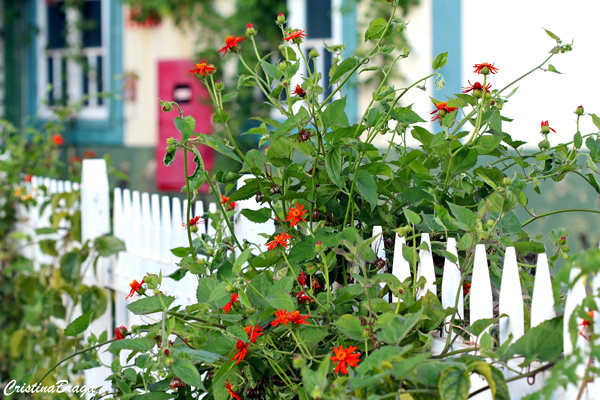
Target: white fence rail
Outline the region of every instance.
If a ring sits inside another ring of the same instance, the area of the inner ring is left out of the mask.
[[[174,198],[116,188],[114,192],[112,212],[113,220],[112,233],[125,242],[127,250],[119,254],[117,258],[98,266],[100,279],[95,284],[115,292],[114,316],[109,305],[105,315],[95,321],[91,329],[98,333],[106,329],[112,334],[115,327],[146,323],[148,317],[136,316],[126,310],[126,305],[135,299],[125,299],[130,289],[128,284],[135,279],[139,281],[148,273],[168,275],[177,270],[176,259],[169,249],[189,246],[186,231],[183,226],[188,202]],[[104,160],[84,160],[81,189],[82,231],[83,240],[93,238],[110,231],[110,211],[108,182]],[[515,249],[509,246],[504,257],[500,291],[497,296],[497,315],[507,314],[499,323],[499,336],[502,344],[512,335],[514,341],[524,334],[525,321],[523,299]],[[485,246],[478,243],[475,252],[470,293],[470,324],[494,316],[494,299]],[[530,312],[531,317],[530,326],[534,327],[555,316],[553,294],[547,256],[541,253],[538,258]],[[444,307],[453,307],[457,303],[457,318],[464,318],[464,305],[463,290],[460,286],[462,270],[458,264],[445,259],[441,289],[441,302]],[[270,222],[258,225],[249,221],[238,212],[244,208],[256,209],[260,207],[253,198],[238,202],[233,228],[242,238],[261,244],[266,241],[258,234],[274,232],[274,225]],[[197,281],[189,275],[177,282],[164,278],[161,290],[166,294],[176,296],[178,304],[185,306],[195,303]],[[571,354],[573,349],[568,332],[568,322],[575,308],[587,294],[582,277],[567,295],[564,316],[564,354]],[[49,207],[39,216],[39,206],[28,209],[20,208],[16,229],[32,234],[37,228],[49,226]],[[518,399],[543,387],[549,372],[537,374],[534,385],[525,378],[508,383],[511,398]],[[391,272],[402,281],[412,276],[411,267],[402,256],[402,246],[406,245],[404,238],[396,237]],[[431,251],[420,250],[417,277],[426,277],[426,289],[436,293],[434,264]],[[80,189],[76,183],[33,177],[28,187],[43,201],[41,193],[34,190],[43,184],[53,193]],[[102,380],[111,373],[107,367],[86,371],[86,385],[110,387]],[[600,380],[588,384],[582,399],[600,399]],[[48,262],[47,258],[37,248],[24,248],[23,254],[41,262]],[[572,387],[567,390],[555,393],[553,399],[576,399],[578,388]],[[446,337],[435,337],[432,352],[440,352],[446,344]],[[472,374],[472,392],[488,384],[480,377]],[[456,240],[448,238],[446,250],[452,254],[457,255]],[[382,239],[373,242],[373,249],[378,256],[384,255]],[[193,216],[204,215],[204,205],[197,201],[193,208]],[[589,343],[580,335],[576,346],[589,352]],[[478,400],[492,399],[489,389],[473,397]],[[199,225],[200,233],[214,231],[207,221]],[[595,313],[595,334],[600,334],[600,313]],[[513,369],[520,371],[518,359],[510,363]],[[600,287],[600,278],[592,282],[596,292]],[[214,212],[217,208],[215,203],[210,203],[207,210]],[[469,343],[454,344],[454,349],[467,347]],[[429,234],[423,233],[421,240],[430,243]],[[110,354],[104,353],[105,363],[110,366]],[[517,374],[507,369],[504,374],[507,378]],[[381,227],[375,227],[374,234],[381,233]],[[237,186],[243,185],[243,177]],[[419,297],[426,292],[419,291]]]

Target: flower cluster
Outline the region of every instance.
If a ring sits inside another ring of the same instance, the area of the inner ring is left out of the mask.
[[[287,240],[291,239],[293,237],[285,232],[282,232],[284,233],[275,236],[273,241],[270,242],[266,244],[269,250],[273,250],[274,249],[278,246],[282,246],[286,248],[287,248]]]
[[[223,307],[222,308],[226,314],[230,311],[234,303],[240,302],[239,301],[239,294],[235,293],[232,293],[230,299],[230,301]]]
[[[221,204],[223,204],[226,208],[227,210],[231,210],[235,209],[236,204],[235,201],[229,201],[230,199],[230,197],[222,195],[221,196]]]
[[[140,289],[145,282],[143,280],[139,283],[134,279],[132,283],[129,284],[130,288],[131,288],[130,292],[126,298],[127,299],[131,297],[137,292],[137,293],[141,293]]]

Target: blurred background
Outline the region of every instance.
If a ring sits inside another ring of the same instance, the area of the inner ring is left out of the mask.
[[[38,125],[60,112],[67,113],[65,140],[61,156],[66,164],[90,151],[100,157],[109,155],[115,168],[127,174],[130,179],[112,183],[135,190],[154,192],[178,192],[182,185],[182,161],[168,169],[162,166],[166,138],[177,135],[173,123],[174,113],[161,113],[158,100],[177,101],[197,122],[197,132],[218,135],[223,134],[212,123],[212,110],[201,82],[188,74],[194,63],[205,60],[218,68],[215,79],[222,80],[228,89],[239,92],[226,108],[234,118],[230,126],[244,148],[257,147],[257,135],[240,135],[253,127],[252,115],[277,118],[265,104],[261,92],[247,87],[236,89],[239,65],[235,56],[221,57],[216,50],[223,46],[225,36],[242,35],[250,21],[258,31],[257,40],[263,55],[281,45],[281,33],[274,21],[280,11],[288,17],[288,26],[306,31],[305,51],[319,50],[318,71],[325,71],[335,62],[324,45],[345,43],[344,56],[366,51],[363,33],[371,19],[391,12],[388,3],[364,0],[1,0],[0,115],[26,132],[27,126]],[[515,120],[502,126],[514,139],[527,141],[530,151],[537,149],[541,121],[547,120],[557,132],[548,137],[552,145],[571,141],[576,131],[574,109],[582,104],[587,114],[600,112],[596,96],[595,64],[600,27],[593,18],[600,14],[600,1],[586,0],[570,3],[555,0],[505,1],[461,0],[400,0],[400,15],[408,26],[395,40],[397,47],[410,49],[410,56],[397,64],[392,81],[396,88],[405,87],[430,73],[433,57],[448,50],[448,65],[442,70],[447,86],[438,92],[431,81],[422,89],[413,89],[403,100],[426,120],[433,108],[431,97],[442,101],[479,77],[473,74],[474,63],[493,62],[500,72],[490,77],[493,89],[500,89],[543,61],[556,43],[541,27],[551,30],[566,43],[573,41],[573,52],[556,55],[551,62],[556,72],[537,71],[520,83],[518,91],[503,108],[504,115]],[[598,208],[598,193],[577,176],[542,188],[542,196],[534,195],[527,208],[538,214],[560,208]],[[577,241],[573,249],[596,246],[600,238],[597,215],[570,213],[542,219],[529,226],[534,233],[545,235],[553,228],[565,227]],[[346,89],[348,117],[356,123],[370,100],[376,75],[363,74]],[[207,148],[202,150],[207,168],[232,169],[236,168]],[[579,126],[582,134],[598,131],[587,115]],[[255,63],[252,47],[242,45],[243,55]],[[376,144],[383,147],[391,137],[381,136]],[[328,75],[324,74],[322,85],[328,91]],[[384,63],[392,61],[382,57],[371,62]],[[437,129],[429,121],[422,125],[431,130]]]

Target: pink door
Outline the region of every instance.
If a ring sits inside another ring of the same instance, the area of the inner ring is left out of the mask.
[[[210,134],[212,130],[212,110],[210,106],[209,94],[201,82],[195,77],[190,75],[188,71],[194,66],[190,60],[178,60],[174,61],[159,61],[158,66],[158,97],[164,101],[176,101],[184,112],[184,116],[192,115],[196,122],[195,134]],[[183,151],[178,150],[174,163],[168,168],[162,163],[166,146],[166,139],[172,137],[181,140],[181,135],[174,125],[174,118],[179,115],[176,109],[168,113],[163,113],[157,100],[159,120],[159,138],[155,153],[155,158],[157,166],[156,181],[157,190],[168,191],[180,191],[185,184]],[[198,145],[206,169],[211,170],[214,165],[214,150],[206,145]],[[190,176],[196,167],[192,160],[192,156],[188,152],[188,169]],[[198,192],[208,192],[210,187],[206,182]]]

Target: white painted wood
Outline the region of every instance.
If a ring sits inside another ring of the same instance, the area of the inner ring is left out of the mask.
[[[531,327],[534,327],[546,320],[554,318],[556,315],[554,308],[554,299],[550,274],[547,255],[544,252],[538,255],[534,285],[531,304]]]
[[[143,248],[144,239],[143,235],[141,203],[141,196],[139,191],[132,191],[132,208],[131,225],[133,229],[132,236],[133,236],[131,252],[138,255],[142,254]]]
[[[136,247],[136,232],[134,231],[133,220],[132,197],[129,189],[124,189],[122,194],[123,208],[123,216],[121,229],[123,236],[121,239],[125,241],[125,244],[128,252],[133,252]]]
[[[123,197],[121,188],[115,188],[113,195],[113,235],[119,239],[124,240],[124,231],[123,224],[124,224],[123,217]]]
[[[172,253],[170,252],[171,246],[171,239],[173,226],[172,221],[170,205],[170,198],[167,196],[163,196],[161,199],[161,224],[160,222],[162,237],[161,235],[160,248],[160,258],[163,263],[170,264],[172,260]]]
[[[411,277],[411,267],[409,263],[405,260],[402,254],[402,249],[406,242],[405,237],[400,237],[397,233],[395,236],[394,253],[392,270],[392,274],[398,278],[402,282]]]
[[[427,291],[431,291],[435,295],[437,295],[437,289],[435,283],[435,272],[431,250],[431,245],[429,233],[421,233],[421,243],[427,243],[429,250],[419,250],[419,261],[417,269],[417,282],[421,277],[425,277],[426,283],[424,287],[419,289],[417,293],[417,298],[420,298],[425,295]]]
[[[151,213],[150,208],[150,198],[148,192],[141,193],[141,224],[142,230],[140,234],[142,238],[141,253],[139,254],[145,257],[154,259],[153,255],[152,242],[152,237],[154,233],[152,229]]]
[[[184,224],[183,220],[182,207],[180,199],[176,197],[172,198],[172,207],[171,211],[173,220],[172,228],[171,243],[170,249],[184,246],[187,242],[187,235],[186,228],[182,225]],[[171,253],[171,259],[173,263],[179,259]],[[185,221],[186,226],[189,221]]]
[[[499,319],[499,339],[501,344],[506,342],[512,333],[514,342],[524,335],[524,308],[516,254],[514,247],[507,247],[505,254],[499,301],[499,311],[500,315],[505,314],[509,317]]]
[[[579,278],[572,288],[568,291],[565,303],[563,332],[564,336],[564,351],[565,355],[572,354],[574,349],[569,332],[569,321],[576,307],[581,304],[586,295],[585,285],[583,279]],[[577,276],[581,272],[579,268],[573,267],[570,276],[570,282],[573,282]],[[586,340],[580,335],[577,336],[576,347],[583,348],[586,344]],[[577,323],[581,324],[582,320],[577,317]]]
[[[464,296],[461,283],[461,271],[459,265],[456,242],[455,238],[448,238],[447,241],[446,251],[451,254],[457,257],[457,262],[455,263],[445,258],[441,290],[441,300],[443,308],[452,308],[456,307],[457,311],[457,316],[455,318],[464,319]],[[446,322],[450,323],[451,316],[446,318]],[[447,332],[449,332],[449,327],[447,326]]]
[[[198,216],[200,217],[200,221],[197,226],[198,226],[198,234],[201,235],[206,233],[206,222],[203,218],[204,212],[204,206],[203,202],[199,201],[196,201],[194,207],[194,217]]]
[[[482,319],[493,318],[493,298],[485,247],[482,243],[476,246],[471,285],[470,292],[470,324]]]
[[[151,232],[150,239],[150,257],[155,260],[160,260],[161,256],[161,252],[160,245],[162,239],[163,234],[160,228],[160,198],[158,194],[151,194],[151,210],[150,225],[151,225],[150,232]]]

